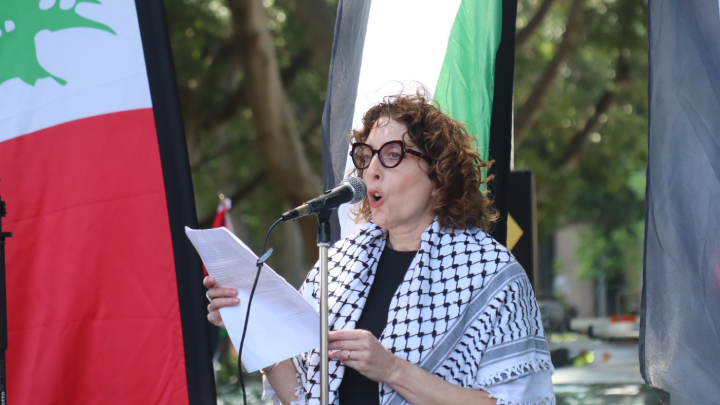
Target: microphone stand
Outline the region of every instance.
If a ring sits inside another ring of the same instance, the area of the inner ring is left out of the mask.
[[[320,380],[320,401],[321,405],[329,405],[329,373],[328,340],[328,250],[331,240],[330,220],[331,210],[323,210],[317,214],[318,219],[317,236],[317,245],[319,249],[320,296],[320,369],[321,373]]]
[[[2,232],[2,218],[7,215],[5,203],[0,197],[0,404],[7,405],[7,397],[6,390],[7,386],[6,361],[6,351],[8,347],[7,320],[6,278],[5,259],[5,246],[6,238],[11,237],[13,233],[7,232]]]

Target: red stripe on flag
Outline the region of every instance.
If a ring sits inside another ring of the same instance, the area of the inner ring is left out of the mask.
[[[4,229],[14,234],[7,244],[7,271],[9,348],[7,353],[8,399],[11,403],[34,404],[71,403],[135,404],[188,404],[182,335],[171,237],[159,154],[152,109],[144,109],[93,117],[60,125],[0,143],[0,194],[7,203],[8,215],[4,222]]]

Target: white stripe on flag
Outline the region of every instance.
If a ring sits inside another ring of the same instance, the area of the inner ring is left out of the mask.
[[[90,20],[101,23],[111,28],[116,34],[93,28],[69,28],[56,31],[42,30],[35,34],[35,43],[38,62],[48,72],[68,82],[64,86],[50,77],[38,79],[34,86],[24,82],[19,78],[13,78],[0,84],[0,142],[67,122],[103,114],[152,107],[142,44],[134,0],[117,0],[100,4],[80,3],[76,6],[77,14]],[[4,32],[4,40],[23,29],[22,25],[14,27],[11,33]],[[74,10],[65,10],[68,14]]]
[[[434,0],[395,0],[393,1],[372,1],[363,53],[352,127],[356,129],[361,127],[362,116],[368,109],[382,100],[386,95],[396,93],[404,87],[410,91],[415,88],[414,81],[423,85],[433,94],[439,77],[452,27],[462,0],[446,0],[441,2]],[[338,212],[342,239],[355,232],[360,228],[349,218],[349,205],[341,205]],[[346,164],[346,177],[353,167],[349,155]]]

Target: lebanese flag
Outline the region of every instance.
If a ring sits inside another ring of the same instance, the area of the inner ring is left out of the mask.
[[[231,220],[229,212],[232,207],[232,200],[229,198],[222,198],[219,203],[216,212],[214,219],[213,218],[212,228],[216,228],[223,227],[227,228],[230,232],[234,233],[234,229]],[[209,276],[206,268],[203,263],[203,270],[204,276]]]
[[[471,135],[476,137],[480,154],[486,161],[490,155],[495,161],[496,179],[508,173],[512,118],[512,81],[516,3],[499,0],[476,1],[472,0],[398,0],[392,1],[340,0],[338,10],[330,74],[323,121],[323,168],[325,189],[331,189],[353,169],[346,136],[352,128],[362,128],[362,115],[386,96],[402,91],[413,92],[421,84],[448,115],[465,124]],[[339,208],[333,236],[343,238],[353,233],[359,228],[348,216],[349,207],[344,205]],[[495,190],[495,205],[502,213],[508,210],[496,197],[504,195]]]
[[[224,227],[234,233],[234,230],[229,213],[232,208],[232,200],[229,198],[222,198],[218,205],[215,216],[213,220],[212,228]]]
[[[7,295],[9,342],[7,354],[8,400],[10,404],[181,404],[214,402],[214,385],[207,328],[203,313],[202,267],[182,234],[183,227],[196,225],[192,190],[161,1],[115,0],[3,0],[0,31],[0,191],[9,211],[3,227],[14,234],[7,244]]]

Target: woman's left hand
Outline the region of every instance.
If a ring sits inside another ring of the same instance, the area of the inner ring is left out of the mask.
[[[388,382],[395,371],[401,367],[403,360],[393,354],[380,343],[371,332],[364,330],[342,330],[328,333],[329,344],[328,348],[332,351],[328,358],[340,360],[347,366],[356,370],[364,376],[376,382]]]

